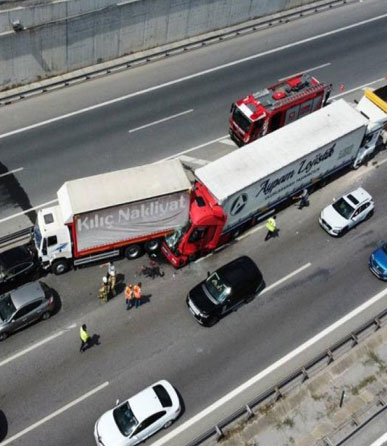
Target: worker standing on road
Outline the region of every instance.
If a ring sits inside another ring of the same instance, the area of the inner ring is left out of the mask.
[[[141,287],[142,285],[140,281],[138,284],[134,286],[133,291],[133,293],[135,301],[135,306],[136,308],[140,306],[141,305],[142,293]]]
[[[81,343],[80,352],[84,352],[87,348],[89,343],[90,338],[87,332],[87,328],[86,324],[83,324],[80,329],[80,335]]]
[[[266,222],[266,225],[265,225],[268,231],[266,235],[265,240],[266,241],[270,238],[276,235],[278,231],[276,225],[276,216],[272,216],[274,217],[270,217]]]
[[[99,290],[99,298],[105,302],[107,302],[110,289],[107,278],[106,276],[103,276],[102,281],[102,285],[100,289]]]
[[[107,275],[108,283],[112,296],[115,296],[116,294],[115,285],[116,287],[116,274],[115,267],[113,264],[113,262],[109,262],[108,271]]]
[[[298,196],[292,198],[295,200],[299,200],[298,209],[300,209],[300,210],[304,207],[310,206],[309,205],[309,194],[307,189],[305,187]]]
[[[125,289],[125,294],[126,310],[128,311],[132,306],[134,297],[133,286],[130,284],[128,284]]]

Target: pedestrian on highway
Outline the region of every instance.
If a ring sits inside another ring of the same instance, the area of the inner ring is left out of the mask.
[[[142,302],[141,303],[142,295],[142,288],[141,290],[142,285],[140,281],[138,284],[133,287],[133,293],[135,302],[135,306],[136,308],[140,306]]]
[[[115,290],[116,282],[116,276],[115,267],[113,264],[113,262],[109,262],[109,265],[111,265],[110,270],[110,272],[108,268],[107,278],[108,280],[109,289],[112,296],[115,296],[116,294],[116,288]]]
[[[102,285],[99,290],[99,298],[105,302],[107,302],[110,290],[110,289],[107,277],[105,276],[103,276],[102,281]]]
[[[128,284],[125,289],[125,297],[126,309],[127,311],[132,307],[133,303],[134,296],[133,287],[131,284]]]
[[[276,224],[276,216],[272,216],[274,217],[270,217],[266,222],[266,225],[265,225],[268,231],[265,237],[265,241],[269,240],[272,237],[276,236],[278,232],[278,230]]]
[[[90,338],[87,332],[87,328],[86,324],[83,324],[80,329],[80,336],[81,342],[80,351],[81,353],[85,351],[88,347],[89,346]]]
[[[304,207],[310,206],[309,205],[309,194],[307,188],[305,188],[301,191],[300,195],[293,197],[293,200],[299,200],[298,207],[299,211],[300,210]]]

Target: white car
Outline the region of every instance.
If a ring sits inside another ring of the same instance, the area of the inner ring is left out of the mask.
[[[165,380],[161,380],[121,403],[101,416],[95,424],[94,433],[95,439],[98,446],[133,446],[138,444],[162,428],[168,428],[179,415],[181,411],[181,407],[179,398],[175,390],[171,384]]]
[[[332,236],[339,236],[344,234],[350,229],[366,219],[372,215],[375,207],[372,197],[366,190],[360,187],[359,188],[343,196],[332,204],[323,209],[320,215],[319,222],[322,227]]]

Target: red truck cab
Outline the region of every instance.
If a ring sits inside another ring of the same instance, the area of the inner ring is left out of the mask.
[[[199,182],[196,182],[191,195],[190,215],[188,223],[170,235],[166,237],[162,247],[162,251],[164,255],[175,268],[179,268],[198,257],[206,254],[216,248],[218,244],[227,218],[223,211],[222,207],[218,205],[216,201],[205,186]]]

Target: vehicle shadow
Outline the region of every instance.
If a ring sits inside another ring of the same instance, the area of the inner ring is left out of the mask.
[[[0,412],[0,442],[2,442],[6,437],[8,433],[8,422],[6,417],[3,411],[1,409]]]

